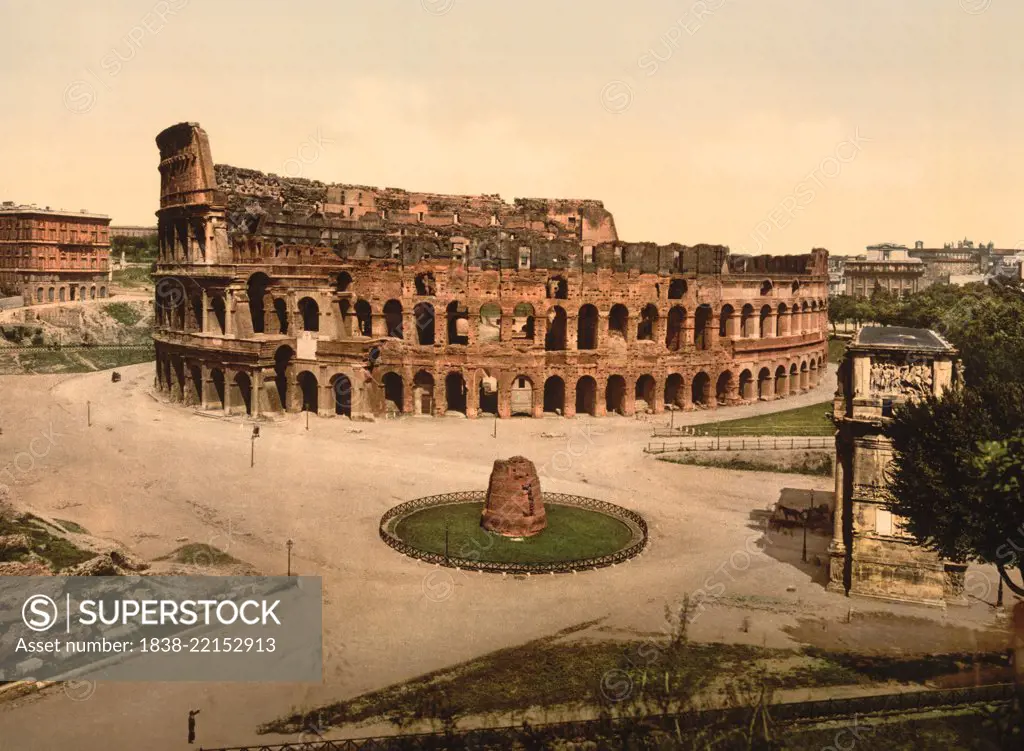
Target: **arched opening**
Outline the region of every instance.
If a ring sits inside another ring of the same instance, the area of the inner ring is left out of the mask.
[[[809,387],[814,389],[818,384],[818,369],[816,360],[812,358],[809,364]]]
[[[568,299],[568,284],[565,278],[561,276],[553,276],[548,279],[546,286],[547,299]]]
[[[335,402],[335,414],[338,415],[351,417],[352,411],[352,385],[350,380],[345,374],[338,374],[333,379],[331,384]]]
[[[73,285],[69,289],[69,300],[71,301],[75,301],[76,299],[76,289]]]
[[[656,383],[653,377],[648,374],[643,374],[636,382],[634,395],[635,399],[634,404],[634,408],[636,412],[641,413],[648,412],[653,413],[655,409],[656,391]]]
[[[211,373],[211,379],[213,383],[216,400],[215,404],[208,406],[213,406],[220,409],[224,409],[226,394],[226,385],[224,372],[220,369],[213,369]]]
[[[666,407],[673,406],[678,409],[684,406],[683,377],[677,373],[673,373],[668,376],[666,380],[664,392],[664,403]]]
[[[687,282],[683,279],[676,278],[671,280],[669,287],[668,294],[668,299],[681,299],[687,294]]]
[[[107,290],[105,286],[101,286],[99,289],[99,297],[102,298],[106,298],[107,296]]]
[[[492,378],[481,375],[478,382],[478,409],[480,414],[485,414],[498,415],[498,390],[496,380]]]
[[[514,307],[511,337],[514,340],[533,340],[534,336],[534,322],[535,312],[533,306],[527,303],[519,303]]]
[[[172,314],[172,326],[181,332],[185,329],[186,309],[186,303],[183,295],[178,297],[172,296],[171,301],[173,305]],[[63,293],[63,289],[60,291]]]
[[[204,385],[201,368],[197,365],[189,365],[189,373],[192,386],[190,403],[195,404],[202,404],[203,390]]]
[[[590,350],[597,349],[598,311],[594,305],[586,304],[579,308],[577,324],[577,350]]]
[[[403,413],[404,397],[404,383],[402,378],[398,373],[390,372],[383,375],[382,380],[385,403],[385,414],[390,415],[396,415]]]
[[[772,336],[771,315],[771,308],[767,305],[763,305],[760,311],[759,318],[759,330],[760,338],[766,338]]]
[[[446,310],[447,322],[447,330],[448,344],[455,345],[468,345],[469,341],[469,331],[468,310],[464,305],[457,301],[453,301],[448,305]]]
[[[578,381],[576,385],[576,414],[588,414],[592,416],[596,415],[597,393],[597,384],[594,378],[590,376],[583,376]]]
[[[417,343],[420,345],[435,345],[435,317],[434,308],[430,303],[424,302],[414,305],[414,315],[417,332]]]
[[[740,374],[739,385],[739,394],[741,399],[750,401],[754,399],[755,392],[753,375],[750,370],[745,370]]]
[[[711,306],[706,304],[698,307],[695,314],[695,345],[698,350],[706,350],[710,348],[712,339],[711,330],[713,316]]]
[[[711,401],[711,379],[705,372],[701,371],[696,374],[692,382],[691,389],[691,401],[694,405],[709,406]]]
[[[480,307],[480,318],[478,328],[478,341],[481,343],[496,343],[500,341],[501,320],[502,312],[500,307],[494,303],[487,303]]]
[[[567,318],[566,311],[560,306],[556,306],[548,311],[547,318],[548,326],[545,339],[545,350],[550,351],[561,351],[566,349],[567,343]]]
[[[319,317],[320,319],[319,307],[316,301],[309,297],[305,297],[299,300],[298,306],[303,326],[303,330],[309,332],[319,332]]]
[[[723,371],[720,375],[716,383],[716,398],[719,404],[725,404],[736,396],[736,387],[733,373],[730,371]]]
[[[533,408],[533,385],[531,379],[524,375],[518,375],[513,379],[510,394],[510,411],[512,416],[521,415],[532,416]]]
[[[172,397],[177,401],[184,402],[185,396],[185,367],[184,363],[180,357],[173,357],[171,362],[174,378],[172,392]]]
[[[317,413],[318,409],[318,385],[316,376],[312,373],[308,371],[302,371],[298,376],[298,385],[300,389],[302,398],[302,411]]]
[[[226,333],[226,305],[223,297],[219,296],[212,297],[211,305],[214,314],[214,318],[217,328],[216,333],[223,335]]]
[[[754,309],[752,305],[747,304],[742,307],[741,314],[740,330],[742,338],[754,338],[757,334],[755,327],[757,324],[757,320],[754,315]]]
[[[760,292],[761,296],[766,296],[771,294],[773,290],[773,284],[771,280],[765,280],[761,283]]]
[[[246,415],[252,415],[252,390],[251,381],[247,373],[239,372],[234,376],[234,384],[239,396],[239,399]]]
[[[777,308],[776,329],[775,335],[779,337],[787,335],[789,332],[789,320],[787,316],[788,309],[785,303],[781,303]]]
[[[800,387],[801,391],[806,391],[809,387],[809,371],[807,362],[803,362],[800,367],[799,378]]]
[[[666,347],[671,351],[677,351],[682,349],[684,342],[686,318],[687,316],[685,308],[677,305],[671,308],[668,315],[666,337]]]
[[[735,311],[732,305],[727,304],[722,307],[719,320],[719,336],[722,338],[727,338],[735,336]]]
[[[190,299],[191,307],[192,323],[194,327],[192,330],[201,332],[204,328],[203,302],[202,296],[195,296]],[[75,290],[72,287],[72,292]]]
[[[86,299],[87,293],[87,289],[84,285],[79,288],[79,299],[84,301]]]
[[[461,373],[457,372],[453,372],[448,374],[445,380],[445,389],[447,405],[447,411],[466,414],[466,388],[465,381]]]
[[[289,346],[285,346],[279,347],[275,353],[275,384],[282,411],[288,410],[288,378],[291,364],[295,354],[293,349]]]
[[[97,295],[97,290],[95,286],[90,287],[90,299],[96,299]]]
[[[436,293],[436,287],[433,273],[429,272],[425,272],[418,274],[415,278],[416,295],[420,296],[434,296]]]
[[[615,304],[609,312],[608,327],[610,338],[618,338],[625,341],[629,315],[628,309],[623,304]]]
[[[800,388],[800,375],[798,365],[794,363],[790,366],[788,382],[788,393],[795,394],[799,392]]]
[[[414,377],[414,413],[422,415],[432,415],[434,411],[434,379],[432,374],[426,371],[418,371]]]
[[[372,309],[370,304],[365,300],[359,299],[355,305],[355,311],[357,322],[358,335],[365,337],[372,337]]]
[[[545,381],[543,399],[543,411],[546,413],[555,413],[560,416],[564,415],[565,409],[565,384],[563,379],[558,376],[551,376]]]
[[[55,294],[55,288],[49,287],[47,294],[47,302],[54,302]]]
[[[36,302],[40,303],[43,302],[44,296],[44,289],[41,287],[37,288],[36,295]]]
[[[787,375],[784,366],[780,366],[776,369],[774,391],[776,397],[782,397],[787,395],[788,391]]]
[[[383,309],[388,337],[400,339],[404,338],[403,323],[403,309],[401,303],[396,300],[389,300],[385,304]]]
[[[338,274],[335,283],[335,287],[338,292],[348,292],[353,280],[349,272],[343,271]]]
[[[64,287],[60,287],[62,288],[59,288],[59,301],[61,302],[65,302],[66,300],[66,291]]]
[[[626,406],[625,402],[626,396],[626,383],[623,377],[617,375],[613,375],[608,378],[606,386],[606,413],[624,415]]]
[[[637,341],[653,341],[658,319],[658,312],[657,307],[653,304],[647,304],[641,311],[640,319],[637,328]]]
[[[270,281],[266,274],[259,272],[250,276],[247,283],[247,293],[253,334],[265,333],[265,299]]]
[[[766,366],[759,371],[758,378],[758,398],[762,400],[767,400],[773,395],[772,382],[772,376],[770,371]]]

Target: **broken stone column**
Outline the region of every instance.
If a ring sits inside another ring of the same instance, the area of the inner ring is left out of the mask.
[[[540,533],[546,526],[546,515],[541,493],[539,479],[534,464],[524,457],[518,456],[505,460],[495,460],[491,475],[485,505],[482,514],[481,525],[483,529],[508,537],[528,537]]]

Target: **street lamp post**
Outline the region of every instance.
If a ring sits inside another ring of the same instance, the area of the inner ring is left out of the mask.
[[[287,576],[291,576],[291,553],[294,542],[289,538],[286,543],[287,553]]]
[[[250,468],[254,467],[254,450],[255,440],[260,436],[259,430],[259,426],[253,426],[251,437],[251,455]]]

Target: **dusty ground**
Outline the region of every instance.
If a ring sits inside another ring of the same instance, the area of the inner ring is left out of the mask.
[[[122,368],[123,381],[113,385],[107,372],[74,376],[0,377],[0,466],[14,462],[37,436],[49,447],[45,456],[13,466],[13,489],[21,506],[80,524],[94,534],[119,539],[147,559],[166,554],[186,539],[219,547],[269,573],[285,572],[285,539],[294,539],[293,571],[323,576],[325,645],[329,655],[324,685],[222,684],[99,684],[89,696],[57,688],[0,706],[0,745],[21,750],[173,748],[183,744],[188,709],[200,707],[197,743],[209,748],[275,740],[255,733],[256,726],[292,710],[352,696],[599,617],[610,632],[656,633],[664,629],[663,605],[702,588],[713,596],[691,630],[694,638],[782,646],[811,642],[806,618],[840,623],[853,606],[858,612],[883,611],[926,618],[923,640],[913,629],[886,629],[884,649],[924,650],[933,625],[956,622],[967,635],[995,620],[987,604],[946,612],[846,598],[823,591],[825,537],[810,537],[808,563],[802,563],[799,536],[776,535],[766,546],[755,518],[784,492],[831,491],[831,479],[686,467],[656,461],[642,453],[654,419],[500,420],[493,439],[493,420],[410,418],[369,424],[311,418],[307,432],[304,415],[263,427],[256,445],[256,467],[250,470],[250,425],[159,403],[151,396],[152,364]],[[641,511],[650,523],[651,545],[641,558],[609,570],[523,580],[437,569],[401,556],[382,544],[376,530],[382,512],[401,501],[451,490],[484,488],[494,459],[521,453],[537,462],[544,488],[607,500]],[[730,409],[730,418],[819,402],[832,396],[833,370],[815,392],[782,402]],[[994,600],[993,573],[972,570],[967,587],[978,599]],[[691,424],[710,418],[708,412],[683,415]],[[948,647],[949,631],[942,630],[941,647]],[[749,632],[738,628],[749,615]]]

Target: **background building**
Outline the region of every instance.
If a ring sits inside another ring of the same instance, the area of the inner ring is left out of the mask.
[[[963,593],[963,566],[946,563],[934,553],[919,547],[902,531],[901,520],[885,508],[886,469],[892,457],[892,445],[882,432],[895,407],[906,401],[943,393],[960,380],[956,350],[932,330],[870,326],[862,328],[847,350],[839,368],[833,415],[837,426],[836,447],[834,532],[830,548],[830,590],[851,594],[936,605],[966,604]]]
[[[325,415],[445,414],[515,416],[658,413],[667,408],[707,408],[797,393],[815,386],[827,356],[827,251],[819,249],[803,256],[730,256],[727,247],[620,243],[611,214],[593,200],[518,199],[510,205],[497,196],[452,196],[287,178],[213,163],[208,138],[197,124],[181,123],[159,134],[161,188],[156,295],[157,385],[173,399],[204,408],[254,415],[306,410]]]
[[[137,239],[156,238],[158,230],[156,226],[110,226],[110,235],[111,239],[121,237]]]
[[[903,297],[916,292],[923,288],[922,281],[925,271],[923,262],[919,259],[910,257],[906,246],[891,244],[868,246],[866,256],[847,259],[844,265],[844,273],[846,294],[861,297],[869,297],[877,290],[886,291],[898,297]]]
[[[109,217],[84,211],[76,213],[33,206],[18,206],[11,202],[4,202],[0,207],[0,286],[6,294],[23,296],[25,305],[42,303],[102,298],[106,297],[109,283]]]
[[[845,264],[849,257],[835,254],[830,254],[828,260],[829,290],[829,296],[846,295]]]

